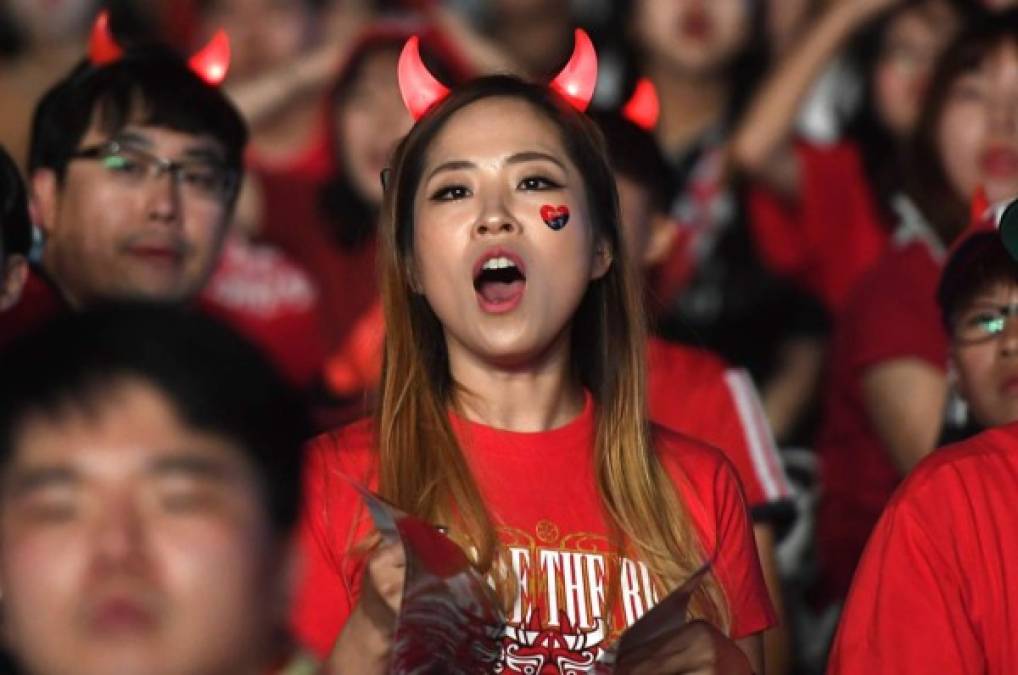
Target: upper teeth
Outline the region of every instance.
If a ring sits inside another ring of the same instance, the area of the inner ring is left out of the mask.
[[[482,270],[492,270],[503,269],[511,267],[516,267],[515,263],[506,257],[498,257],[487,260],[483,265]]]

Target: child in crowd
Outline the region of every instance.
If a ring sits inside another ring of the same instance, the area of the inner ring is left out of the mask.
[[[821,459],[824,493],[818,516],[818,542],[822,574],[822,598],[833,602],[843,598],[867,537],[902,476],[935,448],[944,429],[944,412],[948,397],[948,338],[943,329],[935,297],[945,251],[968,220],[968,200],[982,186],[990,200],[1007,199],[1018,192],[1018,17],[1014,10],[971,26],[948,49],[933,76],[928,102],[919,121],[909,177],[909,196],[896,201],[900,221],[892,249],[867,273],[849,298],[833,346],[830,387],[817,445]]]
[[[0,145],[0,313],[11,307],[19,301],[28,273],[28,256],[32,241],[32,228],[24,185],[16,164],[4,148]]]
[[[474,81],[443,97],[440,89],[397,151],[388,180],[381,232],[382,291],[387,333],[385,364],[376,418],[323,437],[314,444],[302,548],[307,569],[294,617],[299,635],[343,672],[384,672],[402,584],[399,557],[391,547],[374,551],[360,498],[344,477],[367,484],[396,505],[446,528],[483,574],[491,575],[504,600],[512,631],[502,641],[506,673],[587,670],[602,650],[659,598],[710,559],[712,570],[691,601],[692,622],[621,664],[623,672],[653,664],[670,673],[762,673],[761,635],[774,621],[736,474],[721,454],[683,436],[646,423],[642,315],[618,221],[615,186],[595,126],[550,88],[499,75]],[[421,102],[420,90],[406,84],[403,97]],[[530,630],[546,636],[532,644],[521,641]]]
[[[1014,320],[1018,295],[1018,265],[992,227],[995,215],[989,216],[990,227],[977,227],[952,253],[942,276],[939,294],[940,306],[951,336],[952,356],[964,395],[977,422],[990,430],[969,440],[937,451],[918,465],[892,499],[874,531],[855,575],[830,662],[830,674],[928,672],[963,675],[1015,672],[1018,667],[1018,644],[1014,639],[1013,611],[1018,604],[1018,585],[1013,583],[1018,555],[1011,525],[1018,516],[1018,394],[1015,385],[1018,362],[1018,323]],[[1013,252],[1018,239],[1018,209],[1012,205],[1004,214],[1000,230]]]

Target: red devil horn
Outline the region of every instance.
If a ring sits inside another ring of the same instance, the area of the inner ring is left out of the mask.
[[[97,17],[93,25],[88,47],[89,60],[95,66],[102,66],[118,60],[123,55],[123,50],[116,42],[109,29],[109,15],[107,10],[103,10]]]
[[[420,119],[431,107],[448,95],[449,90],[432,75],[423,62],[419,49],[419,38],[415,34],[406,41],[398,62],[398,79],[400,91],[405,105],[412,117],[416,120]]]
[[[651,131],[656,128],[660,112],[660,104],[657,94],[656,89],[649,78],[640,78],[637,83],[632,96],[622,109],[622,113],[627,119],[646,130]]]
[[[229,38],[224,30],[220,29],[206,45],[198,52],[193,55],[189,61],[190,68],[210,85],[219,86],[225,79],[229,68],[231,54]]]
[[[589,36],[581,29],[576,29],[574,50],[569,61],[549,86],[566,98],[574,107],[582,112],[586,110],[592,98],[597,78],[597,55]]]

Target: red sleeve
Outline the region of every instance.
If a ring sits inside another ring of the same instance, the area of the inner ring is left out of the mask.
[[[731,465],[720,452],[684,437],[661,430],[655,437],[662,452],[662,460],[678,488],[701,537],[705,555],[713,558],[715,575],[724,592],[731,620],[729,634],[734,640],[766,630],[777,622],[764,580],[740,483]]]
[[[918,358],[941,370],[946,370],[949,346],[936,302],[935,291],[939,276],[939,266],[923,243],[914,243],[901,250],[892,251],[857,288],[844,318],[844,324],[852,336],[848,367],[858,372],[882,362],[905,358]]]
[[[838,310],[861,275],[868,270],[886,248],[889,232],[878,209],[857,148],[849,142],[824,147],[799,142],[795,147],[800,179],[799,199],[791,201],[759,185],[749,191],[748,206],[753,232],[763,259],[778,273],[793,279],[821,298],[829,309]]]
[[[337,455],[341,450],[337,436],[329,435],[315,440],[310,448],[305,481],[305,502],[299,536],[300,574],[291,620],[294,633],[300,643],[321,658],[326,658],[354,606],[358,595],[361,569],[360,558],[350,550],[367,529],[360,498],[350,486],[345,468],[340,466]]]
[[[731,616],[730,635],[734,640],[763,631],[775,625],[777,621],[763,577],[749,517],[737,479],[730,466],[723,463],[719,465],[715,484],[715,495],[717,542],[717,554],[715,569],[718,580],[725,592]]]
[[[967,616],[956,567],[944,559],[945,542],[949,541],[950,532],[936,533],[905,504],[897,501],[884,513],[868,545],[855,576],[830,659],[828,675],[923,673],[967,674],[985,672],[983,651],[973,630],[971,617]]]

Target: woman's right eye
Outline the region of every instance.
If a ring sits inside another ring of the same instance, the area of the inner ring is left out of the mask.
[[[440,188],[433,193],[431,197],[432,201],[452,201],[462,199],[469,196],[469,191],[466,187],[457,185],[445,186]]]

